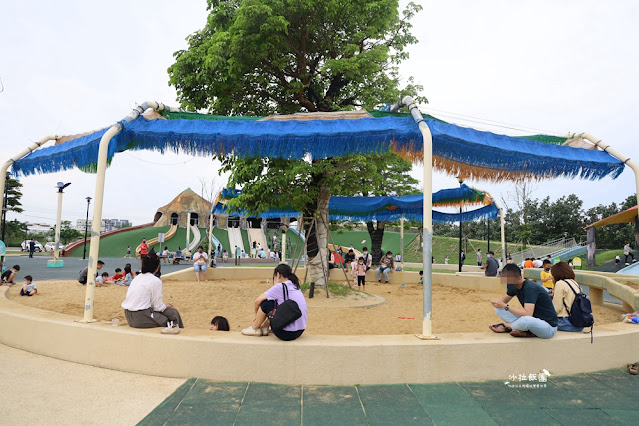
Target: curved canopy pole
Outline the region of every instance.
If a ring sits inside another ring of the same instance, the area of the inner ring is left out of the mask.
[[[60,136],[47,136],[39,141],[33,143],[12,157],[4,163],[0,170],[0,194],[4,194],[6,184],[7,174],[8,169],[14,162],[19,160],[23,158],[31,153],[35,150],[43,145],[47,142],[51,140],[58,140]]]
[[[422,339],[438,339],[432,335],[432,234],[433,230],[432,223],[432,196],[423,196],[423,267],[424,271],[423,280],[423,313],[422,334],[416,336]],[[424,167],[423,174],[423,194],[432,194],[432,134],[421,114],[415,101],[411,97],[407,96],[391,108],[391,112],[396,112],[404,106],[408,106],[410,113],[418,126],[423,138],[424,155],[423,162]]]
[[[154,101],[145,102],[133,109],[133,111],[122,120],[111,127],[102,137],[99,145],[94,202],[93,220],[91,230],[91,242],[88,261],[88,269],[86,289],[84,317],[81,322],[93,322],[95,286],[95,278],[97,271],[97,264],[99,252],[100,237],[105,179],[109,143],[113,137],[117,134],[128,124],[134,121],[140,116],[149,108],[159,111],[166,110],[178,112],[179,110]]]

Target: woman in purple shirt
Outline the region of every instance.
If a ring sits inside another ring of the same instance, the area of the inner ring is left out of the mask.
[[[274,285],[268,290],[257,298],[254,303],[255,315],[252,325],[242,330],[242,334],[253,336],[264,336],[268,335],[269,322],[268,318],[268,314],[276,308],[280,304],[284,303],[284,294],[283,285],[287,286],[288,294],[288,298],[296,302],[303,315],[299,318],[286,326],[281,330],[273,330],[274,335],[282,340],[287,341],[294,340],[301,336],[307,326],[308,314],[306,302],[303,294],[300,288],[299,279],[292,271],[291,267],[286,264],[280,264],[275,268],[273,277]]]

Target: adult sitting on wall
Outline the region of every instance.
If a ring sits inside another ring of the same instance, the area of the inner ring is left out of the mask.
[[[391,251],[388,251],[385,256],[380,259],[380,265],[376,272],[378,280],[378,283],[381,283],[381,274],[384,273],[386,285],[389,283],[389,273],[393,272],[394,268],[394,260]]]
[[[514,264],[506,264],[502,270],[501,275],[502,284],[507,285],[507,292],[502,298],[491,301],[496,313],[505,322],[488,327],[495,333],[509,333],[514,337],[531,337],[550,338],[554,336],[557,330],[558,318],[551,299],[546,290],[541,285],[522,277],[520,268]],[[507,304],[516,295],[523,308],[511,307]]]
[[[583,331],[583,327],[576,327],[570,322],[567,307],[571,310],[575,297],[575,292],[580,294],[581,290],[575,279],[575,274],[572,268],[565,262],[559,262],[553,266],[550,270],[554,284],[554,289],[553,304],[558,317],[558,331],[579,332]]]
[[[299,279],[292,271],[291,267],[286,264],[280,264],[274,269],[273,279],[274,285],[268,290],[257,298],[254,303],[255,317],[252,324],[248,327],[242,330],[242,335],[257,336],[265,336],[269,334],[268,331],[270,323],[268,319],[269,314],[273,315],[279,305],[281,305],[288,299],[295,301],[300,309],[302,316],[285,326],[280,330],[273,329],[273,333],[281,340],[288,341],[294,340],[301,336],[307,326],[308,316],[307,305],[303,294],[300,288]],[[287,295],[286,300],[284,291]]]
[[[142,264],[141,273],[134,278],[129,286],[125,300],[121,305],[124,310],[125,316],[130,327],[137,328],[143,328],[166,327],[169,322],[180,328],[184,328],[179,312],[175,309],[171,303],[164,303],[162,299],[162,281],[153,274],[160,270],[160,260],[153,251],[141,259]]]

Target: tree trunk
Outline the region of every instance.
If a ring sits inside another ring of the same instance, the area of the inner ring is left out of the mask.
[[[383,237],[386,221],[377,221],[377,227],[376,229],[372,221],[367,222],[367,227],[371,240],[371,247],[370,252],[372,256],[372,263],[376,265],[378,264],[383,254],[381,249],[382,245]]]
[[[326,285],[326,278],[328,275],[328,261],[329,257],[328,244],[328,207],[330,196],[330,191],[327,187],[321,186],[319,194],[317,204],[314,209],[309,209],[304,216],[311,216],[315,217],[315,222],[312,229],[310,229],[311,220],[305,219],[304,223],[304,228],[306,237],[307,251],[307,256],[306,267],[308,271],[308,282],[313,282],[317,285]]]
[[[595,227],[591,226],[586,229],[587,233],[587,266],[592,267],[596,267],[596,246],[595,231]]]

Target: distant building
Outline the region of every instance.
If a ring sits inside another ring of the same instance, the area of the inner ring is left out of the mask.
[[[118,228],[129,227],[133,225],[128,221],[130,220],[115,219],[102,219],[101,224],[101,232],[108,232]],[[89,220],[87,226],[87,221],[84,219],[77,219],[75,229],[81,232],[84,232],[85,228],[91,229],[92,225],[92,220]]]

